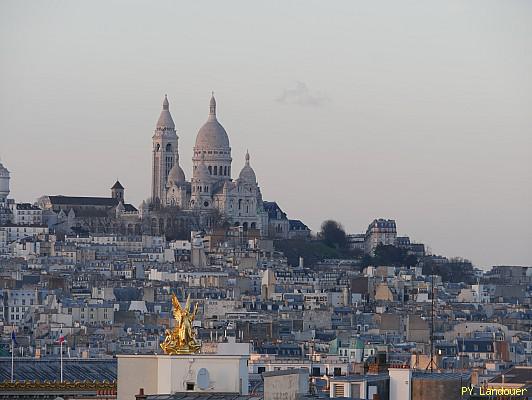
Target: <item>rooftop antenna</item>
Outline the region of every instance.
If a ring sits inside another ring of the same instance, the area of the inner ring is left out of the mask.
[[[431,373],[435,372],[434,371],[434,366],[435,362],[434,357],[434,299],[434,265],[435,264],[431,263],[431,318],[430,341],[430,362],[426,369],[430,368]]]

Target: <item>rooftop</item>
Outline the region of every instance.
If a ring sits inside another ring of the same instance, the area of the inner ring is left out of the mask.
[[[96,381],[115,381],[117,378],[117,363],[116,359],[101,360],[75,359],[63,359],[64,366],[63,371],[65,381],[83,380]],[[30,381],[37,380],[42,382],[46,380],[51,381],[58,380],[60,376],[60,359],[19,359],[15,358],[14,363],[14,379],[17,381]],[[11,378],[11,357],[2,357],[0,360],[0,382],[9,381]]]

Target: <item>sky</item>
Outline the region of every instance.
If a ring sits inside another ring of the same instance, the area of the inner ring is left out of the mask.
[[[399,233],[426,244],[432,253],[467,258],[477,265],[532,265],[532,2],[526,0],[366,1],[131,1],[0,1],[0,158],[11,173],[11,194],[16,200],[32,202],[46,194],[106,196],[117,177],[126,189],[126,200],[137,205],[150,194],[151,139],[165,93],[178,131],[181,165],[190,179],[192,149],[197,131],[206,120],[211,90],[216,93],[218,118],[230,136],[234,175],[243,165],[247,148],[265,200],[275,200],[291,218],[303,220],[316,232],[325,218],[340,221],[349,233],[363,233],[374,218],[395,218]]]

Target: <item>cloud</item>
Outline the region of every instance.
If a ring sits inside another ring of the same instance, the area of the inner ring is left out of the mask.
[[[318,91],[313,92],[309,89],[305,83],[296,80],[294,87],[290,88],[285,88],[280,96],[275,99],[276,102],[286,104],[294,104],[302,106],[322,106],[327,103],[329,99],[326,94]]]

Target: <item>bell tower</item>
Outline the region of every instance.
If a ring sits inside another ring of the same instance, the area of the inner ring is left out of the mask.
[[[156,129],[152,138],[153,145],[152,152],[152,192],[151,199],[153,203],[164,203],[165,195],[165,187],[169,173],[175,162],[178,149],[178,137],[176,132],[175,125],[169,110],[169,102],[165,94],[162,110],[156,125]]]
[[[124,188],[118,180],[117,180],[113,186],[111,188],[111,197],[123,202],[124,200]]]

